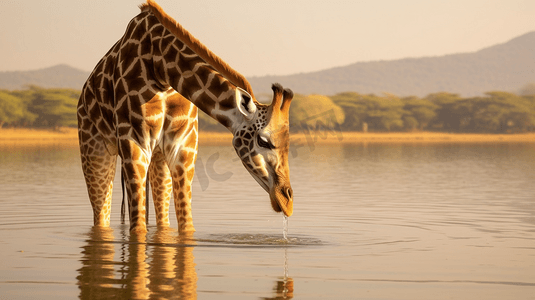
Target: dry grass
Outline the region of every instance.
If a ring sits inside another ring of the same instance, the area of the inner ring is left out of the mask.
[[[327,133],[313,132],[308,135],[302,133],[292,134],[291,139],[293,143],[335,144],[340,143],[348,144],[353,143],[535,143],[535,133],[517,134],[457,134],[428,132],[406,133],[372,133],[350,132],[333,132]],[[77,128],[62,128],[58,130],[26,129],[0,129],[0,146],[10,146],[53,145],[78,146]],[[201,131],[199,135],[200,145],[230,145],[232,138],[231,133],[209,132]]]
[[[13,140],[39,140],[62,139],[77,139],[77,129],[73,128],[61,128],[57,130],[35,129],[21,129],[17,128],[15,129],[11,128],[9,129],[0,129],[0,141]]]
[[[297,140],[305,142],[309,142],[313,141],[318,144],[351,143],[535,143],[535,133],[517,134],[458,134],[448,133],[426,132],[396,133],[373,133],[351,132],[331,132],[327,134],[313,133],[306,135],[301,133],[292,135],[292,140]]]
[[[37,146],[60,145],[69,147],[78,146],[78,142],[77,129],[73,128],[61,128],[57,130],[33,129],[0,129],[0,146],[7,147],[20,147]]]
[[[34,145],[38,146],[57,145],[78,147],[78,137],[76,128],[61,128],[57,130],[35,129],[0,129],[0,146],[7,146],[11,147],[16,146],[23,146],[25,147]],[[229,145],[232,140],[232,136],[230,133],[208,132],[201,131],[199,135],[200,144],[205,145]]]

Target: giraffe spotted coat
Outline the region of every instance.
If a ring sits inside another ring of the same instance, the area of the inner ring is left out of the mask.
[[[171,18],[153,0],[141,6],[142,12],[130,21],[123,36],[99,62],[84,85],[78,104],[79,141],[83,169],[96,226],[110,226],[111,198],[117,156],[121,157],[121,166],[124,174],[129,203],[130,229],[134,231],[146,231],[145,218],[146,202],[145,187],[147,175],[151,183],[158,226],[169,225],[169,198],[173,195],[176,215],[180,231],[194,231],[191,209],[191,188],[198,145],[197,109],[201,109],[234,134],[233,144],[245,167],[269,194],[273,209],[291,215],[293,208],[287,160],[288,146],[288,111],[292,92],[274,84],[274,102],[270,105],[263,105],[257,102],[247,80],[216,56]]]

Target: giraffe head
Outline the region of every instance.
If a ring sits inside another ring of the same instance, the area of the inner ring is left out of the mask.
[[[288,160],[289,144],[289,109],[293,94],[292,90],[284,89],[280,84],[275,84],[271,87],[274,93],[271,105],[262,104],[253,99],[249,93],[239,88],[236,92],[239,112],[243,116],[242,121],[233,131],[233,145],[244,166],[258,183],[268,192],[272,207],[277,212],[282,212],[287,216],[291,216],[293,212],[293,201]]]

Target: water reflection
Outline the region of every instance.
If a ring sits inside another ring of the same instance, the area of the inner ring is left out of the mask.
[[[280,245],[280,238],[276,242],[274,237],[259,238],[266,243],[260,246],[251,235],[244,242],[244,236],[240,234],[236,237],[228,236],[219,240],[196,240],[191,236],[179,236],[176,230],[169,228],[160,228],[145,234],[130,234],[126,224],[117,229],[94,227],[90,230],[81,252],[81,261],[82,267],[78,269],[77,284],[80,290],[79,299],[102,299],[116,297],[123,299],[167,299],[171,298],[188,299],[196,299],[198,276],[196,272],[193,252],[195,247],[204,247],[208,248],[219,247],[229,248],[242,247],[274,247],[270,242]],[[289,276],[288,255],[288,244],[284,249],[284,261],[283,276],[279,277],[275,282],[271,297],[262,299],[292,299],[294,294],[294,280]],[[299,244],[299,239],[294,240]]]
[[[287,278],[285,279],[280,281],[276,281],[276,285],[274,289],[275,296],[267,298],[262,298],[265,300],[278,300],[289,299],[293,299],[294,287],[294,283],[292,278]]]
[[[77,278],[80,291],[80,299],[99,299],[115,297],[126,299],[170,298],[191,299],[197,299],[197,280],[193,252],[194,241],[189,237],[178,236],[173,229],[160,229],[151,235],[132,235],[126,238],[126,231],[121,231],[123,240],[118,243],[115,239],[113,229],[95,227],[88,233],[88,239],[82,249],[82,266],[78,271],[79,275]]]
[[[288,242],[282,240],[280,216],[271,212],[264,193],[238,162],[223,148],[200,149],[209,155],[220,150],[221,156],[214,168],[218,173],[233,172],[233,177],[224,183],[210,179],[210,187],[204,191],[194,183],[194,211],[198,229],[195,241],[181,239],[174,230],[162,231],[152,226],[146,236],[131,237],[127,227],[120,226],[120,181],[116,178],[111,229],[90,229],[92,218],[77,149],[0,149],[0,254],[3,258],[0,279],[1,298],[27,298],[54,299],[151,298],[291,299],[343,299],[365,294],[368,299],[388,299],[395,295],[418,295],[422,298],[468,298],[517,299],[533,297],[535,234],[535,144],[463,145],[374,145],[324,146],[318,145],[312,153],[300,148],[298,157],[291,157],[294,190],[299,194],[299,209],[291,219],[291,234]],[[282,271],[285,248],[291,261],[290,274]]]
[[[104,298],[116,295],[114,284],[116,284],[114,266],[115,268],[114,257],[116,244],[113,244],[113,229],[103,228],[105,229],[92,229],[89,235],[90,238],[87,245],[83,247],[82,254],[82,261],[83,267],[78,270],[79,274],[77,278],[80,291],[80,299],[91,299]]]
[[[293,299],[294,287],[294,283],[293,279],[289,276],[288,255],[287,250],[287,247],[284,251],[284,277],[276,281],[274,289],[274,296],[267,298],[261,298],[267,300],[274,300]]]

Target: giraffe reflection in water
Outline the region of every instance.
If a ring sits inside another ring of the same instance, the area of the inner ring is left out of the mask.
[[[293,299],[293,294],[294,290],[293,279],[291,278],[286,278],[286,279],[279,281],[276,282],[276,285],[274,289],[275,296],[274,297],[266,298],[262,298],[265,300],[276,300]]]
[[[80,299],[101,299],[115,297],[122,299],[174,298],[187,299],[197,299],[197,275],[195,269],[193,250],[195,243],[190,236],[178,236],[175,230],[161,228],[152,235],[140,234],[132,234],[126,242],[126,228],[121,234],[124,241],[117,242],[112,228],[94,227],[89,234],[89,238],[82,251],[82,267],[78,270],[79,274],[77,278],[80,291]]]
[[[285,258],[284,265],[284,277],[277,281],[276,282],[274,289],[275,296],[267,298],[262,298],[265,300],[278,300],[293,299],[294,285],[293,279],[288,275],[288,258],[287,249],[285,249],[284,258]]]
[[[78,271],[77,281],[80,291],[79,299],[106,299],[114,297],[120,299],[197,299],[197,285],[198,277],[195,267],[193,251],[197,243],[191,236],[178,235],[178,231],[170,228],[160,228],[153,233],[145,234],[129,234],[126,225],[115,237],[113,228],[96,226],[92,228],[88,234],[88,239],[82,249],[81,267]],[[294,283],[292,278],[288,276],[288,257],[285,249],[284,276],[275,282],[273,296],[262,299],[293,299]]]

